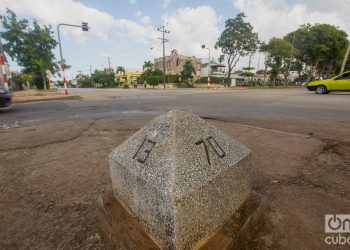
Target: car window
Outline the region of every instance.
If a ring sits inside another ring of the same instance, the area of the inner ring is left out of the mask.
[[[335,80],[343,80],[350,79],[350,72],[346,73],[345,73],[342,75],[337,77]]]

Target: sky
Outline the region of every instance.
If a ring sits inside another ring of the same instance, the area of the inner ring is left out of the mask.
[[[211,56],[217,58],[221,54],[219,50],[215,50],[214,46],[225,26],[225,21],[229,18],[234,18],[238,13],[243,12],[247,15],[246,20],[250,22],[258,34],[261,41],[267,41],[273,37],[282,37],[305,23],[327,23],[337,26],[350,34],[350,0],[210,0],[93,0],[0,0],[0,14],[4,14],[6,8],[13,10],[19,18],[36,19],[39,23],[52,26],[57,39],[56,26],[60,23],[66,23],[79,25],[83,22],[88,22],[91,28],[89,32],[84,32],[80,29],[63,26],[60,30],[62,43],[63,57],[72,67],[67,75],[69,79],[80,71],[85,74],[89,74],[90,65],[93,70],[108,67],[108,57],[110,57],[111,67],[121,65],[127,68],[137,68],[141,69],[144,61],[152,60],[162,55],[162,45],[158,38],[162,35],[156,29],[163,24],[171,32],[165,36],[170,40],[166,45],[166,55],[173,49],[177,49],[180,54],[202,58],[204,63],[208,58],[208,51],[201,48],[202,43],[211,49]],[[257,53],[252,59],[252,65],[257,69],[262,67],[262,60]],[[237,71],[248,64],[248,58],[243,58],[236,67]],[[11,62],[11,69],[20,69],[15,62]],[[59,59],[59,52],[58,47],[55,51],[56,58]]]

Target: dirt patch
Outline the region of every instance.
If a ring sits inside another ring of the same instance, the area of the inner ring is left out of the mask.
[[[26,90],[24,91],[19,91],[13,92],[13,102],[16,103],[21,103],[34,102],[43,101],[64,100],[77,100],[81,99],[81,97],[77,95],[64,95],[64,93],[52,90],[53,91],[42,91],[30,90]]]
[[[10,142],[7,146],[2,146],[0,153],[0,249],[101,249],[130,248],[120,241],[111,245],[108,237],[101,232],[99,198],[102,194],[111,192],[111,183],[107,155],[148,121],[143,119],[83,121],[58,124],[49,124],[32,127],[10,129],[0,133],[0,140]],[[266,217],[266,225],[249,249],[327,249],[324,240],[324,213],[347,213],[350,206],[349,155],[350,145],[343,141],[318,139],[312,136],[262,129],[227,122],[211,121],[213,125],[217,126],[253,150],[253,172],[252,179],[253,189],[268,198],[269,210]],[[119,232],[124,235],[129,232]]]

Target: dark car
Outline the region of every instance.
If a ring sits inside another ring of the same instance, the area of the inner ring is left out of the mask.
[[[12,105],[12,93],[7,90],[6,90],[4,86],[0,85],[0,111],[3,110],[8,110]]]

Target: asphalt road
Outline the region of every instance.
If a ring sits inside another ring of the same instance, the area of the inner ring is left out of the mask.
[[[12,111],[0,114],[0,128],[2,129],[46,123],[51,123],[74,120],[113,118],[124,118],[139,116],[153,116],[174,109],[186,110],[205,117],[225,119],[258,119],[274,121],[282,121],[303,122],[325,126],[349,127],[350,121],[350,93],[331,93],[327,95],[317,95],[302,88],[292,89],[250,90],[218,90],[196,89],[169,89],[165,90],[121,89],[114,90],[104,89],[70,89],[70,93],[83,95],[88,94],[94,98],[85,98],[81,100],[59,101],[51,101],[31,103],[17,104]]]
[[[266,222],[259,232],[258,238],[251,243],[257,249],[326,249],[324,242],[324,213],[341,213],[350,207],[350,180],[349,176],[350,150],[350,93],[332,93],[328,95],[317,95],[304,89],[292,89],[266,90],[211,90],[199,89],[139,90],[70,89],[70,93],[82,95],[82,100],[50,101],[18,104],[12,111],[0,114],[0,219],[0,249],[33,248],[67,249],[76,248],[111,249],[133,247],[146,239],[145,233],[140,231],[134,218],[130,221],[128,214],[110,202],[106,211],[114,211],[118,216],[101,213],[101,203],[96,201],[101,195],[112,194],[108,154],[133,134],[151,118],[168,110],[177,109],[191,111],[204,117],[221,120],[207,121],[252,150],[251,182],[253,190],[267,198],[269,208],[265,216]],[[216,239],[229,239],[229,236],[219,234]],[[110,218],[117,223],[110,226]],[[123,218],[121,222],[113,218]],[[133,242],[129,237],[136,237]]]

